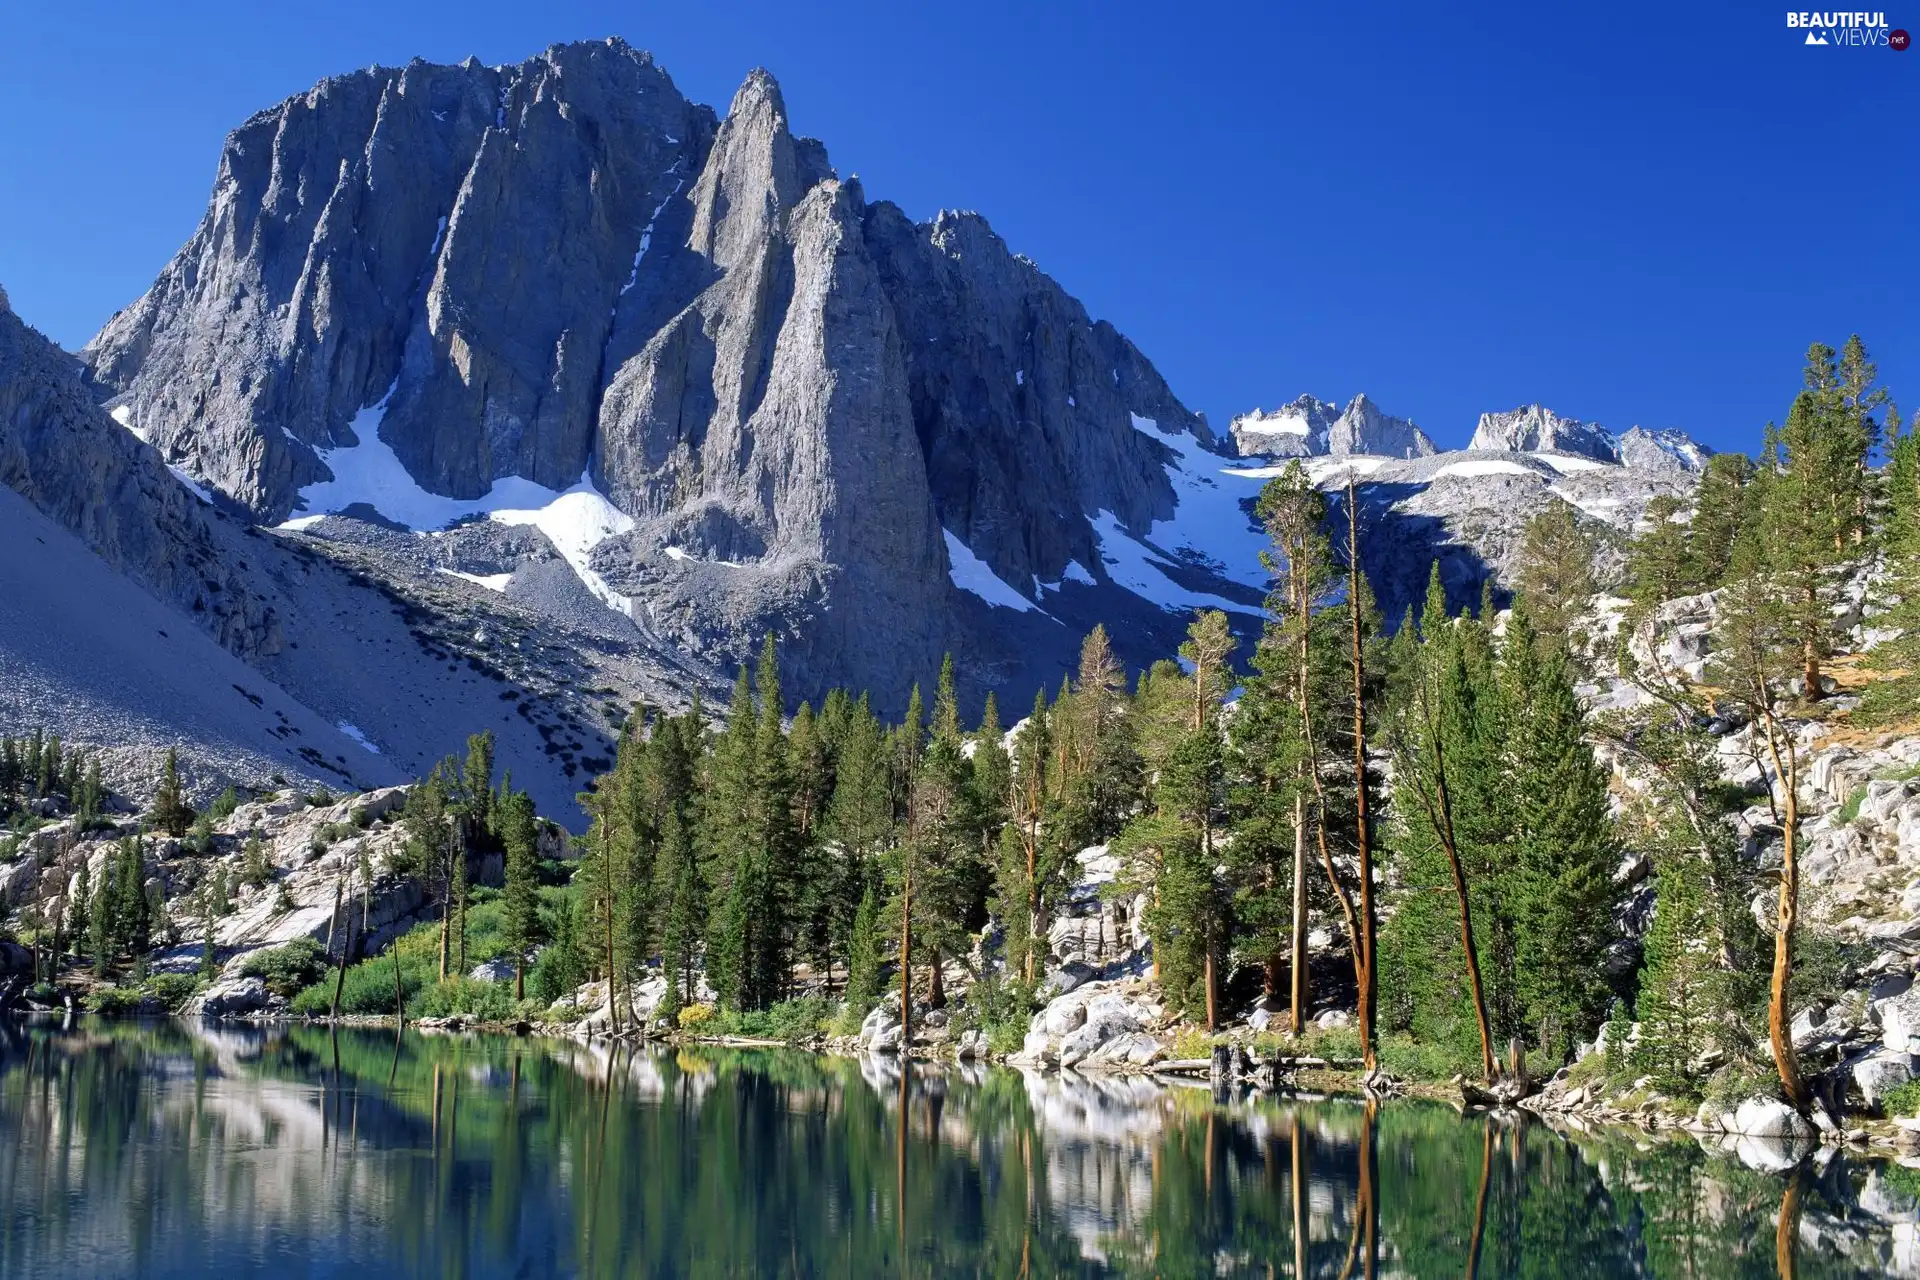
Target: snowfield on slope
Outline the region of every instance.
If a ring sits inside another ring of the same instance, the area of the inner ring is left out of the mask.
[[[298,531],[357,505],[367,505],[386,519],[421,534],[431,534],[461,520],[483,515],[500,524],[535,526],[546,536],[590,591],[608,607],[632,617],[632,600],[614,591],[590,566],[591,551],[607,538],[630,531],[634,522],[599,493],[587,472],[569,490],[555,491],[515,475],[494,480],[487,494],[477,499],[456,499],[428,492],[414,480],[392,448],[379,436],[379,429],[393,388],[378,403],[359,411],[352,424],[357,445],[316,452],[334,477],[299,490],[303,513],[278,527]],[[481,585],[501,591],[493,582],[474,578]]]

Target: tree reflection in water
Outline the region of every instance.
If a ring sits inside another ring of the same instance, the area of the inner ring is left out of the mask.
[[[1562,1135],[1534,1122],[1492,1120],[1422,1103],[1258,1098],[1230,1101],[1146,1082],[811,1056],[326,1029],[84,1021],[0,1026],[0,1267],[4,1276],[384,1274],[658,1276],[1615,1276],[1872,1276],[1920,1272],[1905,1178],[1839,1153],[1756,1171],[1688,1139]]]

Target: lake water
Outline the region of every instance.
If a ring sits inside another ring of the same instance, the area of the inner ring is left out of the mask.
[[[1537,1123],[1500,1123],[1424,1103],[1218,1099],[1206,1090],[995,1069],[927,1069],[904,1081],[892,1064],[763,1051],[656,1051],[501,1038],[88,1020],[0,1024],[0,1274],[11,1277],[734,1276],[1831,1276],[1920,1275],[1911,1173],[1840,1154],[1818,1153],[1785,1170],[1779,1151],[1709,1152],[1691,1140],[1560,1134]]]

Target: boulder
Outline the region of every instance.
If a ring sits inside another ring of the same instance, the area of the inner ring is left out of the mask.
[[[1844,1065],[1851,1078],[1853,1088],[1867,1106],[1876,1108],[1889,1090],[1914,1078],[1916,1059],[1908,1053],[1883,1050],[1856,1058]]]
[[[190,1000],[183,1010],[186,1014],[219,1017],[259,1012],[267,1005],[270,993],[263,980],[257,977],[244,977],[217,983]]]
[[[864,1049],[877,1052],[898,1052],[904,1034],[895,1007],[889,1004],[883,1004],[876,1007],[864,1018],[856,1038],[858,1045]]]
[[[1873,1001],[1871,1007],[1880,1024],[1883,1042],[1888,1050],[1899,1053],[1920,1052],[1920,990],[1910,985],[1896,995]]]
[[[1096,971],[1089,965],[1077,959],[1065,963],[1042,979],[1037,992],[1041,999],[1048,1000],[1071,993],[1094,978]]]
[[[1817,1138],[1817,1130],[1808,1120],[1781,1101],[1764,1098],[1751,1098],[1742,1102],[1734,1112],[1732,1132],[1751,1137],[1798,1139],[1811,1140]]]
[[[1087,1020],[1086,1001],[1068,996],[1056,999],[1037,1014],[1030,1024],[1031,1029],[1041,1031],[1053,1037],[1063,1037],[1078,1031]]]
[[[1026,1035],[1019,1055],[1022,1059],[1038,1063],[1056,1062],[1058,1055],[1054,1040],[1043,1030],[1032,1030]]]
[[[1127,1034],[1141,1030],[1143,1021],[1139,1010],[1119,994],[1108,994],[1094,998],[1086,1007],[1084,1024],[1061,1041],[1059,1055],[1062,1067],[1070,1067],[1095,1055],[1110,1041]]]
[[[514,979],[515,968],[511,958],[499,957],[476,966],[471,971],[469,976],[472,980],[485,983],[501,983],[510,982]]]

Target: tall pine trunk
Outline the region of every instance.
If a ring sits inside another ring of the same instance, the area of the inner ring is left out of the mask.
[[[1366,753],[1365,676],[1360,606],[1362,578],[1355,483],[1350,470],[1347,478],[1348,552],[1349,567],[1348,610],[1350,614],[1354,769],[1356,790],[1355,833],[1360,882],[1360,915],[1361,979],[1358,992],[1357,1009],[1365,1073],[1371,1075],[1377,1068],[1375,1026],[1377,969],[1375,953],[1376,915],[1374,901]]]
[[[1429,738],[1434,754],[1434,794],[1430,797],[1422,790],[1421,798],[1446,853],[1457,900],[1461,940],[1482,1050],[1483,1079],[1490,1082],[1495,1078],[1496,1065],[1471,914],[1471,903],[1454,829],[1450,795],[1446,779],[1445,756],[1438,729],[1433,723],[1429,704],[1425,710]]]
[[[1810,1103],[1809,1091],[1801,1075],[1791,1033],[1788,1008],[1793,943],[1797,920],[1798,878],[1798,839],[1797,754],[1789,741],[1783,758],[1778,727],[1770,709],[1762,713],[1769,751],[1783,790],[1783,860],[1778,900],[1768,1015],[1770,1047],[1788,1102],[1798,1110],[1805,1111]]]
[[[1307,999],[1307,924],[1305,794],[1297,794],[1294,807],[1294,840],[1293,863],[1290,994],[1291,1028],[1295,1035],[1301,1034],[1304,1028]]]
[[[901,1056],[903,1061],[908,1057],[911,1037],[911,924],[912,894],[911,862],[903,868],[902,887],[901,940],[899,953],[900,981]],[[905,1117],[903,1110],[902,1123],[904,1127]]]

